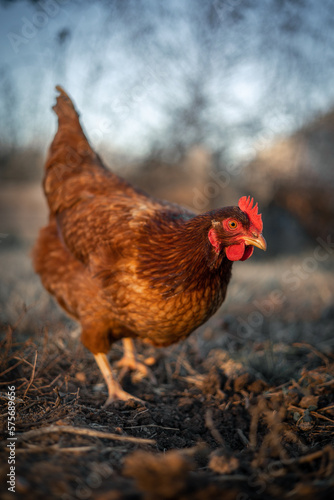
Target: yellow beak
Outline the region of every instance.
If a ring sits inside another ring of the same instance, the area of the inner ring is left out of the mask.
[[[246,245],[250,245],[255,246],[265,251],[266,251],[267,246],[266,241],[262,235],[262,233],[260,236],[252,238],[247,236],[243,237],[242,238]]]

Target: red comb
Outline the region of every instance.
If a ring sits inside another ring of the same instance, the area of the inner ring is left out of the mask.
[[[261,214],[258,214],[258,204],[256,203],[253,208],[253,198],[248,197],[244,196],[245,197],[240,198],[238,204],[239,208],[248,215],[249,218],[252,225],[261,233],[263,228],[262,217],[261,219]]]

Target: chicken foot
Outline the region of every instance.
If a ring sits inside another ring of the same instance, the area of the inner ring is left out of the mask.
[[[107,400],[103,406],[106,407],[117,400],[121,400],[126,401],[132,399],[142,402],[143,401],[130,394],[123,390],[120,385],[114,377],[111,366],[105,353],[98,353],[94,355],[95,359],[99,367],[102,374],[107,385],[108,391],[108,396]]]
[[[116,364],[117,367],[121,369],[119,377],[120,381],[128,371],[131,370],[135,372],[132,378],[134,383],[139,381],[148,376],[151,382],[155,383],[157,382],[155,377],[151,370],[143,363],[139,361],[136,356],[136,350],[132,338],[123,338],[123,356]]]

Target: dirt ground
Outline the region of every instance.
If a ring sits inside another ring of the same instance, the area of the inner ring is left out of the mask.
[[[31,268],[29,252],[35,229],[26,232],[26,237],[20,240],[11,236],[11,230],[6,228],[8,235],[0,245],[1,273],[0,296],[1,309],[0,353],[0,486],[1,498],[44,499],[144,500],[163,499],[329,499],[334,493],[334,304],[333,256],[317,250],[318,242],[304,254],[275,259],[256,258],[236,264],[225,304],[211,320],[182,343],[161,350],[137,343],[139,358],[148,364],[157,379],[156,384],[147,379],[136,381],[136,374],[125,374],[122,383],[124,388],[144,402],[119,402],[105,409],[106,389],[92,355],[81,345],[77,325],[69,321],[44,291]],[[8,426],[12,405],[7,401],[10,386],[15,386],[15,496],[8,489],[9,459],[11,455]],[[113,363],[122,356],[122,346],[117,342],[109,354]]]

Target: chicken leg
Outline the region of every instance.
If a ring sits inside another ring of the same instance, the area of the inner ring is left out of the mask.
[[[104,405],[106,407],[115,401],[120,400],[126,401],[132,399],[142,402],[141,400],[123,390],[122,388],[113,375],[111,367],[106,354],[104,353],[98,353],[94,355],[95,359],[100,369],[108,388],[108,396],[107,400]]]
[[[121,381],[127,371],[132,370],[136,373],[133,377],[133,382],[137,382],[141,380],[145,377],[147,377],[154,383],[156,383],[156,378],[148,367],[143,363],[139,361],[136,357],[136,352],[134,344],[132,338],[123,338],[123,346],[124,350],[123,352],[123,356],[117,363],[117,367],[121,368],[120,377]]]

